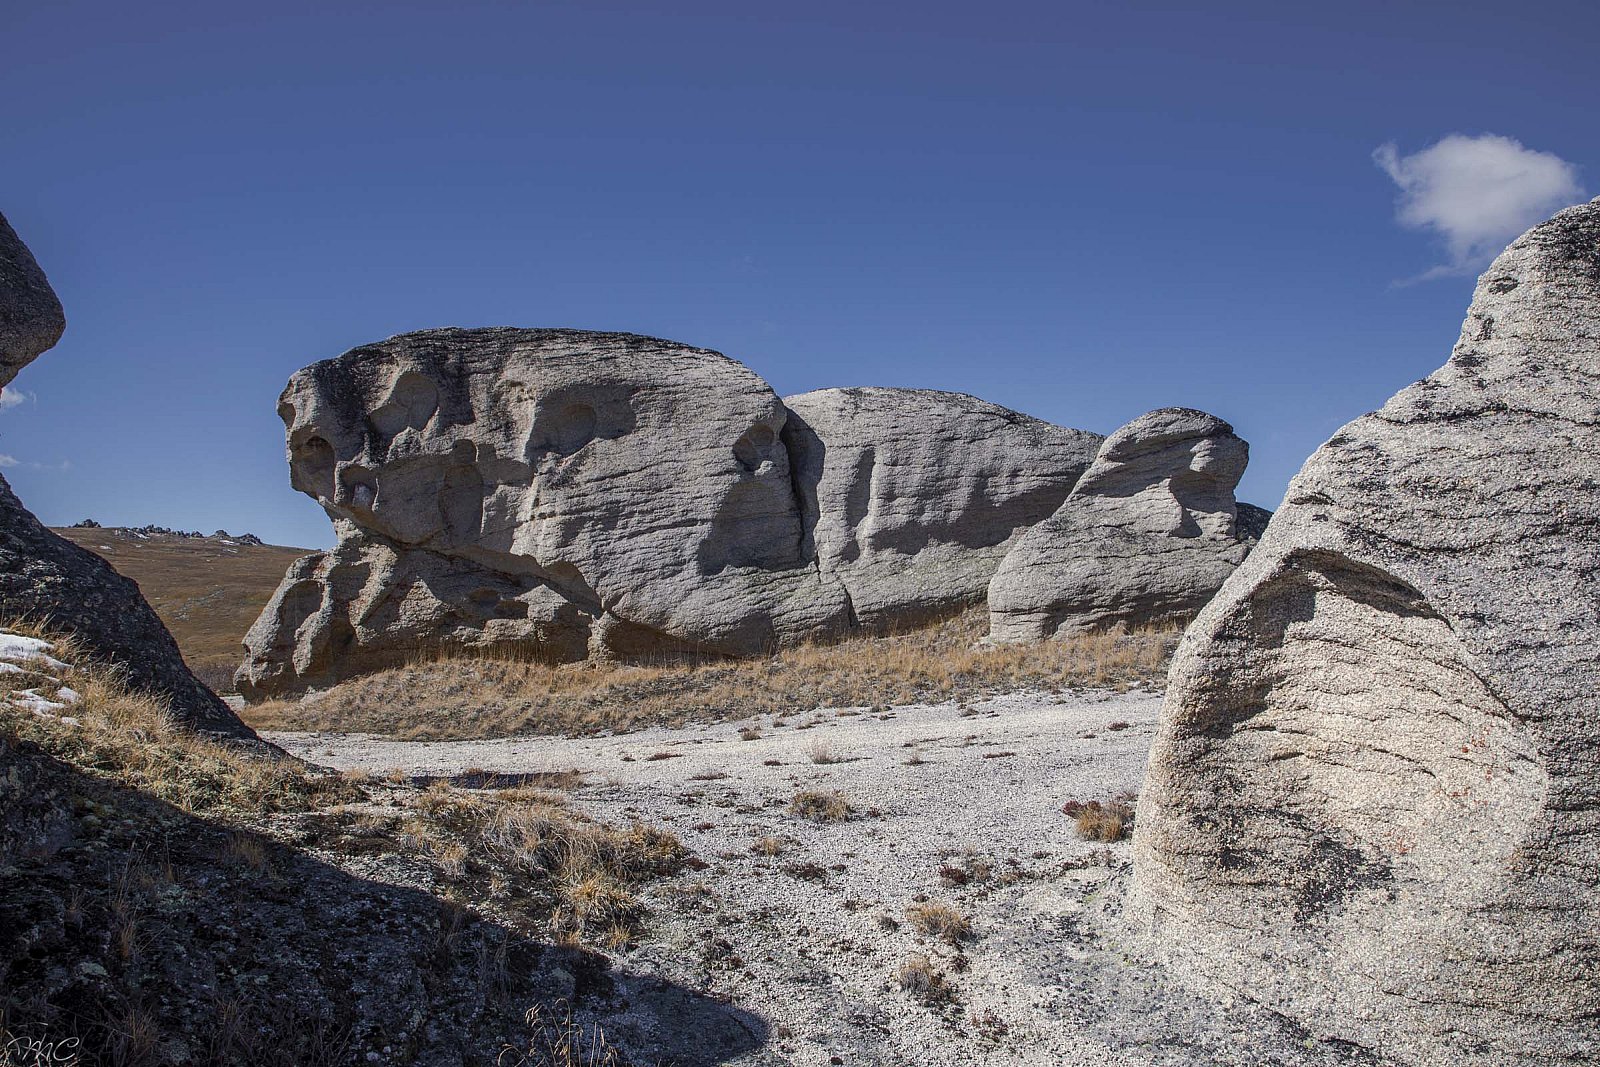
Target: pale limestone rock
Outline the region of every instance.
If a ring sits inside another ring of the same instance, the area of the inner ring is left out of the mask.
[[[1600,584],[1600,201],[1564,211],[1516,241],[1481,277],[1460,338],[1446,366],[1341,430],[1306,463],[1255,551],[1189,628],[1175,661],[1135,831],[1133,911],[1177,961],[1298,1019],[1316,1034],[1357,1043],[1407,1063],[1500,1066],[1600,1063]]]
[[[1262,526],[1260,509],[1235,504],[1234,490],[1247,464],[1248,447],[1226,422],[1193,409],[1167,408],[1144,414],[1106,439],[1092,465],[1058,511],[1029,530],[1008,553],[989,586],[990,640],[1001,643],[1031,641],[1107,628],[1189,621],[1247,555]]]
[[[1056,426],[962,394],[914,389],[846,388],[821,390],[784,399],[792,414],[785,432],[801,494],[808,554],[813,552],[822,577],[847,589],[856,621],[870,630],[917,622],[981,600],[995,570],[1011,545],[1031,526],[1051,514],[1070,493],[1102,441],[1098,435]]]
[[[300,561],[248,638],[240,689],[252,698],[328,682],[423,649],[508,646],[553,660],[572,660],[593,652],[633,657],[749,654],[849,625],[844,589],[821,580],[803,553],[801,520],[782,434],[788,412],[765,382],[738,363],[715,352],[633,335],[564,330],[429,330],[370,345],[296,373],[279,403],[288,434],[292,485],[315,497],[336,520],[341,545],[325,558]]]

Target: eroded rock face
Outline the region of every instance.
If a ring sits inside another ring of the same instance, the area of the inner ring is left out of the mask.
[[[1574,1064],[1600,1061],[1600,658],[1600,201],[1564,211],[1519,239],[1481,277],[1459,341],[1445,367],[1341,430],[1305,464],[1257,548],[1188,630],[1177,657],[1136,823],[1134,908],[1176,957],[1327,1034],[1418,1064]]]
[[[1030,641],[1112,627],[1186,621],[1194,616],[1246,556],[1263,526],[1261,509],[1235,504],[1234,491],[1247,463],[1248,447],[1227,422],[1193,409],[1167,408],[1145,414],[1106,438],[1091,466],[1058,511],[1026,532],[1003,560],[988,588],[991,641]]]
[[[788,413],[768,385],[737,362],[707,350],[632,335],[563,330],[430,330],[367,346],[296,373],[281,399],[294,487],[314,496],[335,519],[341,541],[334,553],[298,563],[248,638],[240,685],[251,696],[329,682],[426,648],[511,646],[555,660],[578,659],[594,651],[634,657],[691,653],[746,654],[849,624],[843,588],[822,581],[803,553],[801,520],[782,434]]]
[[[254,699],[324,685],[431,649],[508,647],[561,662],[599,654],[631,658],[692,654],[745,655],[854,628],[911,623],[978,599],[1010,543],[1064,500],[1101,442],[1096,435],[1059,428],[956,393],[886,389],[827,390],[781,401],[757,375],[721,354],[651,338],[580,330],[430,330],[363,347],[295,374],[282,397],[294,486],[316,498],[336,521],[339,546],[298,562],[248,637],[240,690]]]
[[[48,531],[21,503],[0,477],[0,619],[26,619],[49,630],[73,635],[89,655],[120,668],[131,685],[169,701],[176,719],[197,729],[235,737],[254,736],[212,692],[191,675],[168,631],[142,597],[136,584],[116,573],[104,560]],[[0,385],[10,382],[18,371],[57,341],[65,328],[61,306],[39,267],[4,218],[0,216]]]
[[[1059,427],[962,394],[913,389],[851,388],[821,390],[784,399],[792,415],[784,432],[791,451],[805,519],[805,552],[814,556],[821,575],[847,589],[857,623],[873,629],[914,622],[982,599],[991,577],[1009,549],[1026,530],[1055,511],[1089,465],[1102,439],[1096,434]]]

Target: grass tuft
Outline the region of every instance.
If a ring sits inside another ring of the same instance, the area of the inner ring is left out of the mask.
[[[834,791],[827,792],[807,790],[796,793],[788,805],[790,813],[819,823],[834,823],[848,820],[855,810],[841,793]]]
[[[908,922],[916,931],[926,936],[935,937],[954,945],[972,939],[973,933],[970,921],[952,906],[934,902],[914,903],[906,910],[905,915]]]

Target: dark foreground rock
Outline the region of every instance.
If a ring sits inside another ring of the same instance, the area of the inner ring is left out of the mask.
[[[1135,911],[1182,962],[1331,1036],[1418,1064],[1594,1064],[1600,1057],[1600,659],[1600,201],[1567,210],[1518,239],[1481,277],[1459,341],[1445,367],[1339,431],[1300,471],[1257,549],[1194,623],[1178,652],[1137,820]]]
[[[24,620],[55,633],[71,634],[89,656],[120,668],[130,685],[168,701],[176,718],[197,729],[235,737],[254,736],[212,692],[192,676],[169,633],[133,584],[98,557],[49,532],[20,502],[0,477],[0,620]],[[58,339],[64,327],[60,306],[33,257],[0,216],[0,386]]]

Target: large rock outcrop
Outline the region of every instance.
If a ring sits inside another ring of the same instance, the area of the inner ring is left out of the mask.
[[[848,607],[842,587],[823,582],[802,554],[802,525],[782,434],[787,412],[768,385],[739,363],[715,352],[629,334],[503,329],[433,330],[396,337],[311,366],[293,376],[281,400],[294,487],[315,497],[336,521],[339,548],[298,562],[248,637],[240,690],[252,696],[327,683],[429,648],[512,648],[562,662],[595,651],[632,657],[690,654],[744,654],[847,627]]]
[[[48,630],[72,635],[85,652],[104,663],[116,665],[133,688],[153,693],[170,704],[176,719],[196,729],[234,737],[254,736],[224,704],[191,674],[170,634],[142,597],[136,584],[116,573],[104,560],[48,531],[21,503],[0,477],[0,619],[25,619]],[[65,328],[61,306],[39,266],[4,218],[0,215],[0,386],[10,382],[19,370],[56,342]]]
[[[959,395],[911,390],[829,390],[782,401],[748,368],[716,352],[634,335],[565,330],[428,330],[360,348],[294,374],[282,398],[293,485],[316,498],[335,521],[338,547],[297,562],[249,635],[239,688],[251,699],[296,692],[442,648],[509,649],[558,661],[607,656],[745,655],[862,626],[882,629],[979,599],[1008,544],[1065,499],[1101,440]]]
[[[1245,557],[1265,524],[1266,512],[1247,504],[1237,505],[1233,494],[1247,463],[1248,447],[1227,422],[1195,409],[1169,408],[1148,412],[1106,438],[1088,471],[1056,513],[1028,530],[1005,557],[988,588],[991,640],[1001,643],[1031,641],[1123,625],[1158,624],[1191,620]]]
[[[982,599],[990,579],[1011,545],[1029,528],[1052,513],[1073,489],[1101,442],[1099,435],[1056,426],[965,395],[921,389],[844,388],[820,390],[784,399],[791,414],[785,430],[802,499],[807,555],[813,555],[822,576],[844,584],[858,624],[873,629],[918,621]]]
[[[1132,906],[1178,958],[1327,1034],[1418,1064],[1537,1065],[1600,1063],[1600,552],[1600,201],[1564,211],[1516,241],[1481,277],[1460,338],[1446,366],[1341,430],[1305,464],[1257,548],[1190,628],[1178,652],[1138,814]]]

